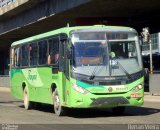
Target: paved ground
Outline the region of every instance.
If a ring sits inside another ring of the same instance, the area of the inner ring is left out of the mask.
[[[92,110],[94,109],[84,110],[72,110],[72,112],[67,116],[61,117],[57,117],[54,113],[51,105],[42,105],[38,109],[34,110],[30,110],[28,111],[24,109],[22,101],[17,100],[11,96],[9,90],[4,89],[0,87],[0,124],[3,124],[2,129],[5,127],[4,124],[35,124],[33,125],[18,125],[19,128],[28,129],[31,127],[38,130],[43,129],[56,129],[54,130],[63,129],[80,129],[84,128],[87,130],[92,129],[113,129],[113,127],[118,127],[116,128],[120,129],[120,127],[125,127],[121,129],[129,129],[133,128],[127,125],[112,125],[115,124],[154,124],[153,128],[156,124],[160,124],[160,101],[160,96],[152,96],[147,93],[145,95],[145,102],[143,106],[141,107],[128,107],[125,112],[124,115],[118,116],[119,115],[114,115],[110,109],[104,110],[105,109]],[[160,125],[156,127],[159,130],[160,130]],[[111,125],[105,125],[107,124],[113,124]],[[43,124],[44,125],[39,125],[39,124]],[[75,124],[77,125],[72,125]]]

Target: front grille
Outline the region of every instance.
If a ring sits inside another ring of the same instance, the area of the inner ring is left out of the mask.
[[[104,81],[106,82],[99,82],[99,85],[105,85],[103,86],[108,85],[119,85],[123,83],[120,81],[108,82]]]
[[[112,105],[125,104],[129,104],[129,102],[126,98],[122,97],[107,97],[109,98],[104,98],[92,99],[93,101],[91,104],[91,106],[105,105]]]
[[[122,94],[126,94],[128,92],[119,92],[115,93],[93,93],[91,94],[98,95],[109,95]]]
[[[95,82],[84,79],[79,80],[81,81],[88,84],[94,85],[94,83]]]

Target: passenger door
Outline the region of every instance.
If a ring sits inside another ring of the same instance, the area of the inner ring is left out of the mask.
[[[69,60],[67,58],[67,50],[66,52],[67,48],[67,44],[68,44],[67,40],[67,36],[63,35],[61,35],[60,38],[60,56],[59,67],[60,71],[61,71],[63,72],[62,77],[62,97],[64,98],[62,98],[65,103],[67,100],[67,94],[66,96],[67,92],[67,84],[69,84]]]

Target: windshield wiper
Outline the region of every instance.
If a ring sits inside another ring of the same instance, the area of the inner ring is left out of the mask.
[[[96,75],[95,74],[97,71],[98,70],[98,72],[100,72],[104,66],[102,66],[98,69],[97,69],[98,67],[100,64],[97,64],[94,69],[91,75],[90,75],[89,79],[92,80],[94,79]]]
[[[91,80],[93,80],[95,78],[95,74],[98,66],[100,64],[97,64],[89,78]]]
[[[118,60],[114,59],[114,61],[116,61],[120,68],[121,68],[128,78],[129,79],[131,79],[131,76],[127,71],[120,63]],[[112,69],[112,65],[111,63],[111,67]],[[112,60],[112,59],[111,58],[111,60]]]

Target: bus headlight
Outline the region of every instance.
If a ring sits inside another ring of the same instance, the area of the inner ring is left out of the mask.
[[[79,85],[73,84],[72,83],[72,88],[78,92],[83,94],[87,94],[89,92],[87,90],[83,88],[78,86]]]
[[[136,92],[142,89],[144,85],[144,83],[140,83],[140,84],[133,88],[132,89],[131,91],[134,92]]]

